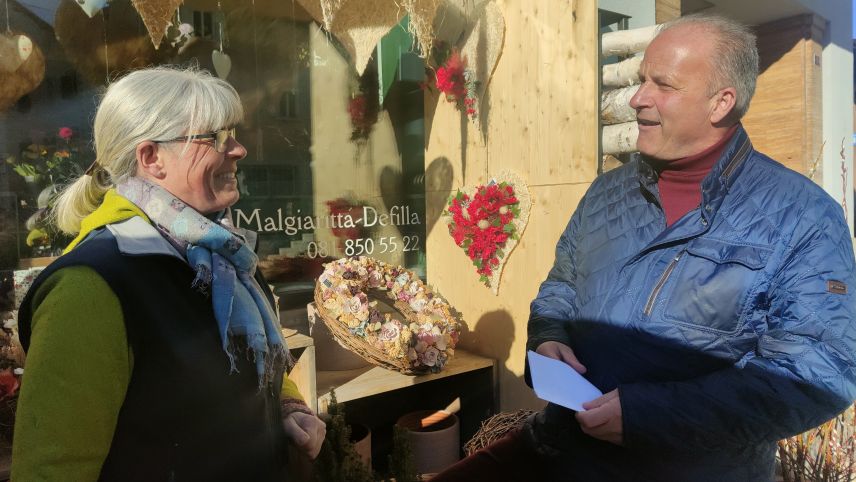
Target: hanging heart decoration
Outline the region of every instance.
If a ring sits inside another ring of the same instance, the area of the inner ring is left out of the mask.
[[[405,11],[399,8],[389,0],[342,0],[333,2],[314,0],[296,0],[316,21],[323,25],[341,44],[350,55],[358,74],[362,74],[378,43],[384,35],[403,18]],[[329,10],[335,7],[335,11]]]
[[[91,85],[99,86],[130,71],[166,62],[176,53],[176,49],[167,44],[158,50],[154,48],[141,19],[129,1],[115,1],[98,15],[90,19],[74,0],[61,0],[56,11],[54,23],[54,32],[67,58],[74,66],[77,72]],[[109,32],[109,44],[104,41]]]
[[[145,25],[155,49],[158,49],[166,33],[167,29],[171,24],[171,20],[174,15],[176,10],[183,0],[130,0],[134,7],[139,13]]]
[[[11,32],[0,34],[0,56],[3,60],[0,70],[0,106],[0,112],[15,104],[19,99],[37,88],[45,77],[45,58],[38,46],[24,35]],[[7,56],[11,59],[8,64],[5,63]],[[6,70],[14,67],[14,70]]]
[[[218,50],[214,50],[212,53],[212,62],[217,76],[222,79],[226,79],[231,71],[232,64],[231,59],[228,54]]]
[[[503,48],[505,32],[505,22],[501,10],[493,0],[478,0],[474,3],[469,0],[445,0],[437,12],[433,26],[437,41],[432,62],[436,68],[436,85],[439,91],[447,95],[445,97],[475,122],[480,122],[480,104],[496,68]]]
[[[399,2],[392,0],[296,0],[299,5],[337,39],[350,55],[358,74],[361,76],[379,41],[396,25],[401,21],[405,14],[410,15],[410,31],[414,33],[422,55],[427,57],[427,48],[431,45],[432,39],[430,26],[441,0],[406,0]]]
[[[0,35],[0,71],[7,72],[14,72],[29,58],[33,51],[33,44],[31,39],[25,35],[14,35],[8,33]]]
[[[450,197],[444,213],[450,234],[458,246],[462,248],[473,263],[482,283],[492,289],[493,293],[497,295],[502,271],[510,254],[516,246],[528,222],[531,205],[531,197],[527,186],[519,175],[511,171],[503,171],[484,185],[463,188]]]

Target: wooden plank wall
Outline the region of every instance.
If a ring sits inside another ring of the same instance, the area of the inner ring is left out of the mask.
[[[441,97],[426,95],[426,148],[427,262],[428,280],[462,313],[467,326],[460,345],[476,353],[497,359],[502,411],[539,404],[522,380],[529,304],[553,262],[555,244],[582,195],[596,176],[598,149],[598,21],[596,0],[496,0],[505,15],[506,29],[503,52],[482,106],[484,122],[477,128]],[[505,169],[514,169],[527,180],[534,201],[528,227],[505,268],[498,297],[480,283],[470,260],[454,243],[440,214],[449,195],[459,187],[486,183],[490,176]]]
[[[743,123],[751,137],[755,148],[798,172],[811,176],[817,183],[822,180],[822,162],[814,162],[820,158],[822,141],[822,105],[821,60],[824,22],[814,14],[796,16],[762,25],[757,28],[759,54],[761,58],[761,73],[758,79],[755,95]]]
[[[655,20],[658,25],[681,16],[682,12],[681,0],[655,0]]]

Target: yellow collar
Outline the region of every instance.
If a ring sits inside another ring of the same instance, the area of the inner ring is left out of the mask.
[[[117,193],[114,189],[109,189],[105,195],[101,205],[94,211],[81,221],[81,228],[80,232],[74,240],[65,248],[64,253],[69,252],[83,240],[90,232],[107,225],[120,222],[136,216],[143,218],[146,222],[150,222],[149,218],[143,212],[139,207]]]

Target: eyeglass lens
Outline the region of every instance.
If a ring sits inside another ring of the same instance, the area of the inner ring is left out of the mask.
[[[236,139],[236,128],[230,129],[224,129],[216,132],[215,143],[215,150],[220,153],[222,153],[226,151],[227,144],[230,137]]]

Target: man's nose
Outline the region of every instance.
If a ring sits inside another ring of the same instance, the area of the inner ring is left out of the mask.
[[[647,83],[642,83],[632,97],[629,99],[629,104],[633,109],[638,110],[644,107],[648,107],[650,105],[649,98],[647,94]]]

